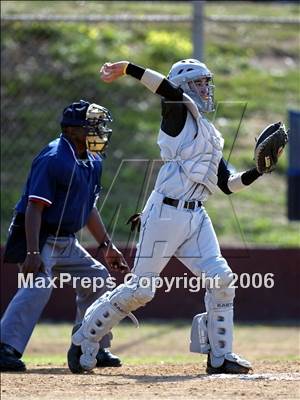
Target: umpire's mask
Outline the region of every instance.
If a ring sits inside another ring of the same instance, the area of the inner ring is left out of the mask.
[[[112,132],[111,128],[106,127],[108,123],[112,122],[112,117],[109,111],[104,107],[94,103],[89,105],[86,114],[86,119],[87,125],[84,126],[86,130],[87,135],[86,140],[87,149],[93,153],[103,154],[109,142]]]

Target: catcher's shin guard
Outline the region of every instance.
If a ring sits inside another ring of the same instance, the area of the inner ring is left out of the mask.
[[[223,287],[208,289],[205,296],[205,303],[207,312],[202,314],[196,315],[193,320],[191,334],[190,350],[193,352],[208,354],[208,360],[207,373],[248,373],[251,369],[251,365],[248,361],[241,358],[232,352],[233,332],[233,310],[234,288],[229,287],[231,279],[228,271],[220,282]]]
[[[219,366],[223,364],[225,358],[225,354],[232,352],[233,334],[233,307],[234,289],[228,288],[207,290],[205,297],[205,301],[207,312],[207,332],[210,345],[211,362],[213,366]]]
[[[224,312],[220,313],[214,312],[204,313],[196,315],[193,320],[191,332],[190,349],[191,352],[206,354],[211,354],[212,362],[217,366],[222,365],[223,362],[227,353],[231,353],[232,349],[232,333],[233,329],[232,316],[232,310],[227,310],[230,312]]]
[[[77,332],[72,337],[72,342],[76,345],[80,345],[82,350],[82,354],[80,358],[80,363],[83,369],[90,370],[94,368],[97,362],[96,358],[99,348],[99,341],[116,325],[128,315],[137,326],[138,324],[136,318],[130,313],[144,305],[153,298],[154,294],[151,288],[139,286],[139,277],[135,277],[127,284],[123,284],[114,289],[112,292],[107,292],[91,305],[87,310],[81,326]]]
[[[197,353],[208,354],[210,350],[210,346],[208,338],[207,327],[207,313],[203,313],[195,316],[193,319],[191,331],[190,342],[190,351],[193,352]]]
[[[233,333],[233,310],[232,303],[229,305],[223,304],[223,308],[218,308],[217,306],[213,307],[209,295],[206,295],[206,305],[209,310],[208,312],[196,315],[193,320],[191,332],[190,351],[205,354],[211,354],[212,363],[216,366],[221,366],[227,353],[231,353],[232,349]]]
[[[219,374],[223,373],[236,374],[245,374],[249,373],[252,369],[251,364],[246,360],[242,358],[236,354],[231,352],[224,354],[224,357],[220,357],[216,358],[213,353],[210,344],[208,335],[207,322],[208,322],[207,313],[203,313],[195,316],[193,320],[191,332],[190,351],[193,352],[205,354],[208,354],[207,365],[206,370],[208,374]]]

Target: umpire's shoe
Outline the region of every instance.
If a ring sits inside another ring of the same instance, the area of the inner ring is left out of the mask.
[[[243,359],[236,354],[234,353],[229,353],[225,355],[225,359],[222,365],[217,367],[212,366],[210,353],[208,356],[206,372],[209,374],[248,374],[252,369],[251,365],[247,360]]]
[[[98,353],[96,357],[97,358],[97,362],[96,367],[118,367],[122,366],[122,364],[120,358],[113,354],[107,349],[99,349]]]
[[[12,346],[2,343],[0,345],[0,371],[3,372],[18,372],[25,371],[26,367],[24,363],[20,360],[21,354],[16,351]]]

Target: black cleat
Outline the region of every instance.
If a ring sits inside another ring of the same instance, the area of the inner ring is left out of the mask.
[[[22,372],[26,370],[26,367],[24,363],[19,359],[21,356],[12,346],[2,343],[0,346],[0,371],[3,372]]]
[[[213,367],[211,364],[210,355],[208,355],[206,371],[209,374],[248,374],[252,369],[251,365],[247,360],[243,359],[242,359],[237,355],[233,353],[230,353],[225,355],[225,359],[222,365],[218,367]]]
[[[85,371],[84,370],[80,364],[80,356],[82,355],[81,346],[77,346],[72,343],[68,351],[67,356],[68,366],[71,372],[75,374],[83,373]],[[72,331],[72,335],[80,328],[81,324],[74,326],[73,330]]]
[[[97,362],[96,367],[118,367],[122,366],[122,364],[120,358],[114,355],[107,349],[101,349],[98,351],[97,358]]]

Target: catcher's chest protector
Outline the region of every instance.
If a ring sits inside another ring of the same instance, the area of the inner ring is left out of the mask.
[[[195,186],[195,182],[201,186],[201,196],[195,199],[204,201],[211,194],[215,191],[217,184],[217,174],[220,161],[222,157],[222,152],[224,141],[219,131],[208,121],[201,116],[199,112],[195,115],[195,113],[188,112],[185,124],[180,134],[176,137],[171,137],[161,130],[159,131],[158,140],[158,144],[161,150],[161,156],[165,163],[162,167],[158,176],[156,184],[156,190],[169,196],[176,195],[176,188],[180,188],[182,194],[190,192],[190,188]],[[176,199],[181,197],[178,193]]]

